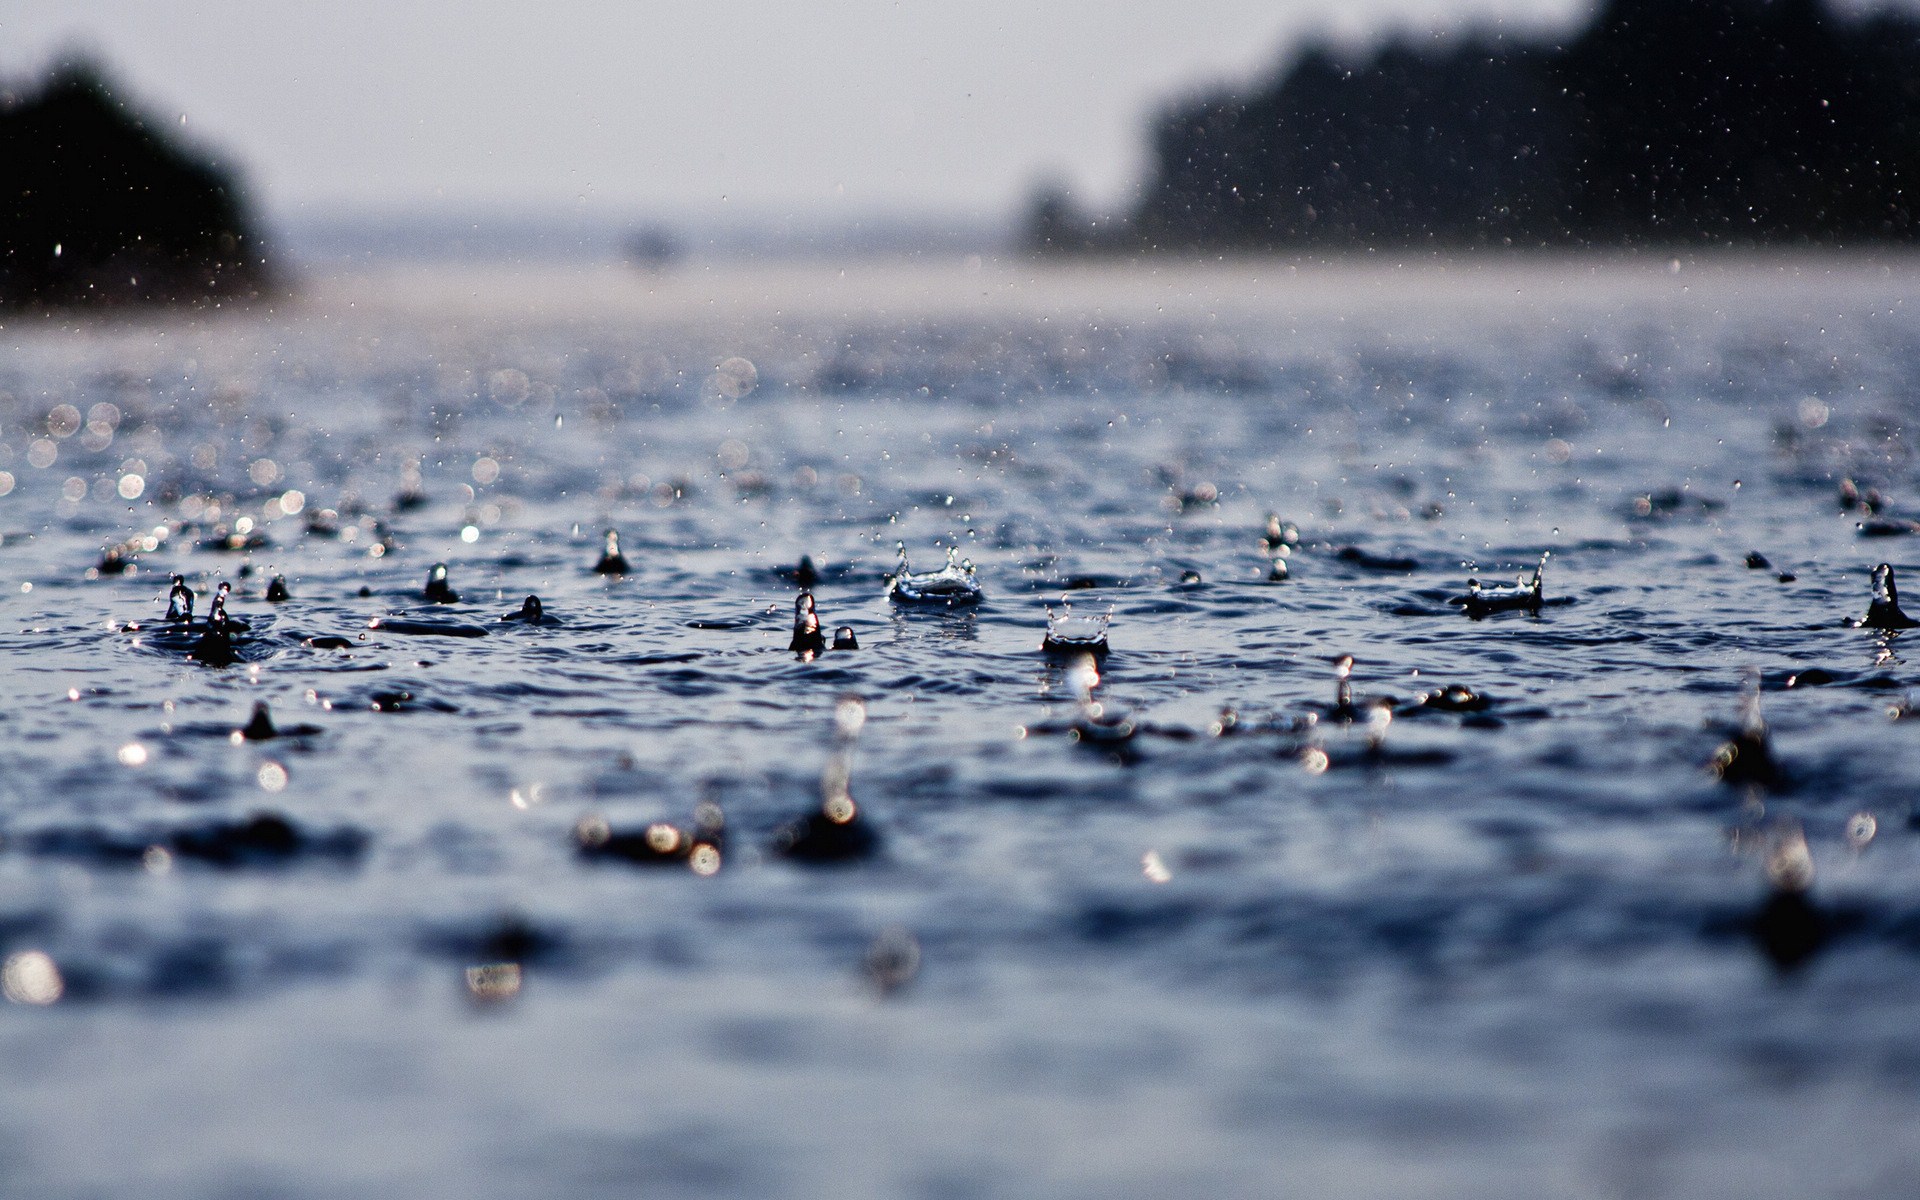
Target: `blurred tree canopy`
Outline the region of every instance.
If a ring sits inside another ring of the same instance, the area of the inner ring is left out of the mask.
[[[1532,43],[1473,33],[1424,50],[1396,41],[1351,64],[1321,44],[1307,47],[1278,75],[1251,88],[1186,98],[1164,109],[1152,126],[1152,168],[1135,209],[1105,228],[1064,224],[1074,209],[1056,188],[1034,205],[1028,244],[1042,252],[1082,249],[1216,251],[1297,247],[1836,244],[1913,239],[1920,230],[1913,201],[1920,184],[1920,19],[1890,12],[1845,19],[1818,0],[1610,0],[1570,40]]]

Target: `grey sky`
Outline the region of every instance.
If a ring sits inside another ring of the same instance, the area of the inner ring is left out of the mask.
[[[1347,38],[1394,28],[1422,32],[1475,19],[1521,29],[1567,24],[1590,7],[1584,0],[1196,0],[1179,3],[985,0],[979,3],[886,3],[879,0],[727,0],[667,5],[483,0],[457,5],[401,0],[95,0],[9,0],[0,10],[0,70],[17,77],[67,47],[92,49],[165,115],[184,113],[196,138],[244,166],[255,192],[280,212],[351,207],[579,206],[596,215],[733,208],[807,213],[898,208],[951,215],[1008,211],[1042,175],[1057,176],[1094,201],[1113,199],[1141,167],[1143,117],[1159,99],[1195,84],[1242,77],[1272,65],[1300,34],[1316,30]]]

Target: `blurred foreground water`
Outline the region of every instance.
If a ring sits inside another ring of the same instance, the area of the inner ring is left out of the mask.
[[[1914,670],[1902,635],[1858,629],[1876,562],[1920,575],[1916,441],[1920,344],[1909,259],[1782,258],[1039,268],[1003,265],[371,272],[322,278],[284,308],[91,324],[16,318],[0,330],[0,956],[0,1192],[41,1196],[1691,1196],[1898,1194],[1919,1164],[1920,723],[1903,719]],[[197,661],[157,623],[174,573],[251,624],[226,665]],[[900,543],[921,573],[955,550],[975,566],[981,604],[896,607],[886,595]],[[1709,768],[1739,731],[1744,671],[1757,668],[1775,775]],[[823,632],[850,625],[860,649],[793,655],[794,567],[807,555]],[[1450,599],[1535,568],[1548,603],[1473,619]],[[1080,635],[1111,609],[1107,654],[1040,653],[1064,593]],[[822,802],[856,804],[865,841],[824,855]],[[260,700],[292,738],[234,737]],[[500,622],[535,593],[556,623]],[[612,528],[629,571],[595,572]],[[458,602],[421,596],[439,561]]]

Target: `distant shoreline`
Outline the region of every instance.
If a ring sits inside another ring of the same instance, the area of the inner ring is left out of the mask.
[[[617,263],[400,263],[339,266],[305,272],[295,300],[265,307],[278,319],[324,318],[378,324],[389,316],[432,312],[459,325],[528,320],[590,324],[627,321],[660,328],[725,318],[739,326],[743,337],[769,336],[822,321],[886,325],[988,316],[1016,321],[1078,316],[1143,326],[1161,322],[1206,324],[1222,311],[1302,318],[1353,310],[1444,320],[1451,311],[1565,303],[1569,291],[1625,304],[1754,305],[1779,297],[1810,301],[1887,290],[1889,304],[1899,303],[1920,278],[1920,249],[1904,248],[1842,251],[1773,248],[1682,257],[1676,273],[1673,256],[1614,251],[1412,256],[1241,256],[1206,260],[1160,256],[1054,260],[899,257],[822,261],[688,263],[669,272],[648,273]]]

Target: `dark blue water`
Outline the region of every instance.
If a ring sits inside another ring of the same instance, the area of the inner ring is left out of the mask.
[[[1898,1194],[1920,1156],[1913,998],[1920,983],[1920,723],[1902,719],[1911,637],[1857,629],[1876,562],[1920,575],[1920,541],[1862,537],[1840,481],[1880,492],[1885,519],[1920,515],[1911,263],[1817,260],[1125,268],[1048,275],[1021,268],[366,276],[328,280],[282,310],[92,324],[17,318],[0,331],[0,719],[1,1191],[23,1195],[1596,1195]],[[173,572],[251,623],[222,665],[157,628]],[[885,595],[900,543],[922,572],[956,549],[977,567],[980,605],[903,609]],[[1708,768],[1741,721],[1746,669],[1758,670],[1776,777],[1729,784]],[[1096,664],[1039,652],[1061,596],[1113,620]],[[862,648],[803,659],[787,651],[802,553],[826,632],[850,625]],[[1531,570],[1545,552],[1544,605],[1472,619],[1449,598]],[[828,861],[786,852],[820,834],[822,796],[853,800],[862,833]],[[633,862],[656,822],[713,852]],[[258,700],[302,737],[234,739]],[[596,574],[605,529],[618,528],[629,574]],[[484,638],[395,633],[409,621],[481,627]],[[1276,581],[1267,515],[1297,527]],[[534,593],[559,624],[501,623]],[[1352,655],[1351,707],[1336,707],[1336,659]],[[421,598],[440,561],[460,602]],[[1454,683],[1485,701],[1418,703]]]

